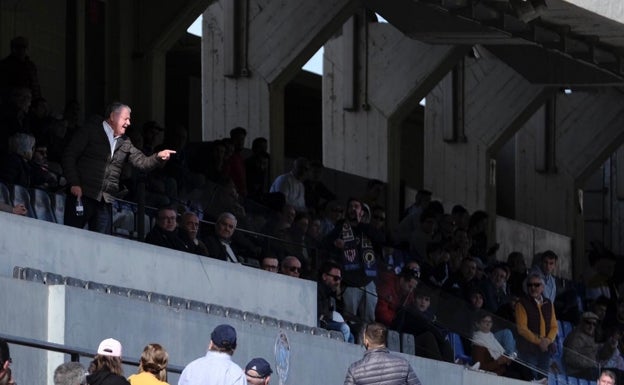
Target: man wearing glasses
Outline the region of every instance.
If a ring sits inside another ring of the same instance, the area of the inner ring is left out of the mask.
[[[283,259],[280,268],[280,273],[286,275],[296,278],[299,278],[302,270],[302,265],[298,258],[294,256],[288,256]]]
[[[610,358],[617,349],[617,338],[610,338],[603,344],[596,343],[594,337],[599,318],[595,313],[589,312],[584,312],[581,317],[581,321],[577,327],[567,336],[564,342],[563,361],[566,367],[566,371],[568,375],[589,379],[594,379],[598,374],[598,361],[604,362]]]
[[[177,211],[171,207],[164,207],[158,210],[156,224],[152,230],[145,236],[145,242],[154,245],[182,251],[187,251],[187,248],[183,241],[179,236],[177,230]]]
[[[328,260],[321,266],[319,279],[317,285],[317,314],[319,318],[318,326],[328,330],[334,330],[342,332],[345,341],[353,343],[354,339],[349,326],[344,320],[342,316],[337,311],[336,296],[340,289],[340,285],[342,278],[342,274],[340,266],[334,261]]]
[[[525,296],[521,297],[515,308],[515,316],[519,337],[517,343],[520,359],[538,370],[533,370],[533,376],[535,380],[546,381],[550,362],[550,352],[555,349],[554,341],[557,335],[558,327],[553,304],[549,299],[542,295],[544,288],[544,279],[540,273],[531,272],[525,281]]]

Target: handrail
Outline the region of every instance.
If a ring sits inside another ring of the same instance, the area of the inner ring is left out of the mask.
[[[57,352],[67,354],[69,354],[72,362],[78,362],[80,357],[89,357],[93,358],[96,354],[92,351],[60,344],[23,337],[18,337],[0,333],[0,339],[4,340],[8,343],[23,346]],[[135,366],[139,367],[139,359],[134,357],[126,357],[121,359],[123,364]],[[180,374],[184,368],[182,366],[169,364],[167,367],[167,372],[172,373]]]

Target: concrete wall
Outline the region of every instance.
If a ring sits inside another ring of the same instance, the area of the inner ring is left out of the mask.
[[[506,218],[497,215],[496,220],[496,241],[501,245],[497,255],[497,259],[506,261],[508,255],[513,251],[519,251],[524,255],[526,265],[530,267],[533,262],[533,257],[537,254],[549,249],[554,251],[559,257],[555,275],[570,279],[572,279],[573,268],[572,259],[573,255],[572,250],[572,239],[568,237]]]
[[[282,331],[278,328],[221,317],[189,310],[179,310],[161,305],[74,287],[52,286],[0,277],[0,288],[7,297],[15,299],[14,305],[4,308],[0,316],[7,334],[62,343],[94,352],[99,342],[104,338],[113,337],[122,341],[124,357],[137,358],[146,343],[158,342],[168,350],[171,365],[183,366],[205,353],[210,333],[215,326],[222,323],[231,323],[237,330],[239,345],[232,359],[242,367],[251,357],[262,356],[269,361],[273,369],[277,368],[274,347],[277,339]],[[281,382],[276,370],[271,383],[308,385],[342,383],[349,364],[361,358],[363,347],[322,337],[291,331],[284,331],[289,343],[288,378]],[[513,385],[521,383],[488,374],[465,370],[461,365],[449,364],[411,356],[403,356],[409,360],[423,384],[441,383],[471,385]],[[51,384],[53,369],[68,358],[56,353],[47,354],[37,350],[11,345],[11,351],[16,382]],[[137,368],[125,366],[125,376],[135,373]],[[177,384],[178,375],[169,375],[168,383]],[[262,305],[269,307],[273,300],[265,300]],[[86,366],[90,361],[85,356],[81,361]],[[46,327],[55,331],[46,335]]]
[[[0,225],[4,230],[0,239],[0,254],[4,262],[0,272],[0,276],[11,277],[13,266],[24,266],[82,279],[186,298],[240,309],[312,326],[316,325],[316,286],[314,282],[295,279],[281,275],[268,275],[265,271],[136,242],[13,215],[0,213]],[[266,306],[267,298],[272,300],[272,306]]]

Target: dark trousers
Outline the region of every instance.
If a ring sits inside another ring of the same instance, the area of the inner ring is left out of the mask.
[[[76,197],[71,194],[67,194],[66,199],[64,217],[64,224],[72,227],[83,228],[87,227],[89,230],[105,234],[112,234],[112,205],[102,200],[98,201],[83,195],[81,199],[84,207],[84,212],[82,216],[76,216]]]

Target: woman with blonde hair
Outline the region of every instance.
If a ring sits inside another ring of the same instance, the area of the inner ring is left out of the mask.
[[[145,347],[141,355],[138,374],[133,375],[128,378],[131,385],[168,385],[167,380],[167,375],[168,353],[162,346],[156,343],[151,343]]]

